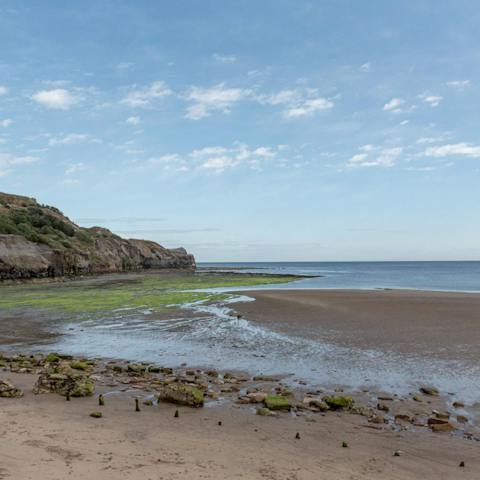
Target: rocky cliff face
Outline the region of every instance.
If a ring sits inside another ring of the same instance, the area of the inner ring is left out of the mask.
[[[73,223],[56,208],[38,204],[34,199],[6,194],[0,192],[0,280],[50,277],[122,272],[149,269],[182,269],[191,270],[195,269],[195,259],[182,248],[176,249],[167,249],[152,241],[140,240],[126,240],[101,227],[83,228]]]

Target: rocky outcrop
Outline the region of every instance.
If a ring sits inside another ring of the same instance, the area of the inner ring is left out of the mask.
[[[182,248],[168,249],[152,241],[133,239],[124,239],[101,227],[83,228],[73,223],[56,208],[40,205],[33,199],[0,193],[0,280],[37,278],[123,272],[150,269],[182,269],[191,270],[195,269],[195,259]]]

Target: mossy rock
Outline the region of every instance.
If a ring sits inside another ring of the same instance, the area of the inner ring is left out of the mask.
[[[264,400],[265,405],[268,409],[273,410],[290,410],[291,408],[291,403],[286,397],[280,396],[267,396]]]
[[[21,389],[17,388],[12,384],[9,382],[5,380],[0,380],[0,397],[5,398],[18,398],[23,396],[23,392]]]
[[[150,365],[148,368],[148,372],[151,373],[159,373],[161,370],[161,368],[157,366],[154,365]]]
[[[91,414],[90,412],[90,417],[95,418],[102,418],[103,415],[102,412],[92,412]]]
[[[354,401],[351,397],[345,396],[327,396],[322,399],[328,406],[332,410],[338,410],[349,409],[354,405]]]
[[[50,353],[44,358],[45,363],[58,363],[61,359],[59,355],[55,353]]]
[[[421,392],[426,395],[433,396],[438,396],[439,394],[439,390],[436,388],[432,386],[421,386],[420,389]]]
[[[80,361],[72,361],[70,364],[71,368],[78,370],[84,371],[88,369],[89,367],[89,366],[86,362]]]
[[[260,408],[259,407],[256,411],[256,414],[260,416],[268,416],[272,415],[272,411],[268,408],[264,407]]]
[[[204,393],[198,388],[178,382],[171,382],[173,383],[165,384],[162,386],[158,396],[158,400],[161,401],[193,407],[202,407],[204,404]]]
[[[89,379],[85,379],[84,381],[80,381],[76,382],[74,386],[70,392],[70,396],[75,397],[82,397],[93,396],[94,392],[94,386],[93,382]]]
[[[123,373],[124,371],[124,370],[123,366],[119,365],[114,365],[110,368],[116,373]]]
[[[143,365],[139,364],[129,364],[127,367],[127,371],[131,373],[138,374],[145,373],[147,369],[147,367]]]

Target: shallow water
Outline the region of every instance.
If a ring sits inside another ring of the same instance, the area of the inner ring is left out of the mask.
[[[183,306],[192,312],[191,316],[166,319],[158,319],[149,311],[138,311],[118,310],[107,316],[61,325],[63,335],[54,346],[50,345],[45,350],[57,350],[74,354],[153,362],[166,366],[177,366],[183,363],[195,366],[248,371],[253,374],[292,374],[291,380],[300,378],[306,380],[313,387],[340,385],[353,388],[374,387],[397,393],[407,393],[418,388],[419,383],[432,384],[444,392],[455,392],[457,397],[469,402],[480,401],[480,363],[474,365],[437,359],[433,363],[427,355],[407,355],[379,350],[342,347],[326,340],[319,340],[276,332],[254,324],[247,319],[233,316],[228,303],[253,300],[245,296],[232,295],[227,303],[222,305],[205,305],[200,302]]]

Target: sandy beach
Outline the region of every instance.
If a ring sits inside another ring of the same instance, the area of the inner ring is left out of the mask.
[[[477,479],[480,471],[479,443],[448,434],[432,433],[427,429],[411,430],[393,430],[370,424],[360,415],[333,412],[300,416],[284,413],[277,417],[262,417],[252,413],[252,408],[243,405],[196,409],[181,406],[179,419],[174,417],[176,406],[164,403],[148,407],[141,404],[141,412],[135,412],[134,397],[141,399],[145,392],[138,391],[105,395],[105,406],[99,408],[96,397],[73,399],[69,402],[55,394],[33,395],[31,391],[36,377],[26,374],[1,373],[0,378],[7,378],[25,390],[25,397],[18,399],[0,399],[1,408],[2,442],[0,450],[0,478],[24,480],[62,480],[66,478],[110,480],[122,478],[140,480],[195,478],[202,479],[232,479],[236,478],[281,480],[348,479],[449,479],[454,478]],[[103,419],[90,418],[89,413],[102,410]],[[99,392],[109,390],[105,386],[99,388]],[[349,447],[341,447],[344,441]]]

